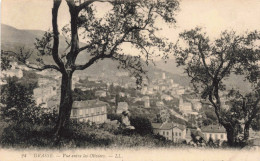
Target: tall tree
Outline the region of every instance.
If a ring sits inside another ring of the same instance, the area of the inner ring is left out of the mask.
[[[19,52],[19,60],[29,67],[37,70],[54,69],[58,71],[62,74],[61,87],[61,96],[59,110],[59,116],[56,128],[55,136],[59,137],[67,121],[69,120],[73,101],[72,97],[71,82],[73,73],[77,70],[85,70],[98,60],[108,58],[119,61],[120,67],[129,70],[136,79],[139,85],[142,81],[142,77],[145,72],[143,68],[142,57],[145,57],[147,63],[151,60],[155,50],[153,50],[155,47],[163,53],[169,52],[169,47],[165,42],[166,39],[160,37],[156,31],[161,30],[155,25],[156,19],[169,24],[175,24],[175,19],[174,17],[180,3],[176,0],[158,0],[154,1],[138,0],[86,0],[82,1],[66,0],[70,15],[70,24],[62,28],[62,33],[66,38],[68,46],[64,53],[59,50],[60,44],[58,24],[58,12],[62,0],[53,0],[52,17],[52,32],[46,32],[42,39],[37,39],[35,45],[40,57],[37,59],[38,65],[29,64],[27,61],[33,52]],[[138,56],[130,56],[123,53],[122,51],[124,44],[131,44],[133,48],[137,48],[133,52],[139,51]],[[105,3],[109,11],[100,17],[99,11],[94,8],[101,3]],[[88,55],[89,59],[83,64],[76,64],[77,56],[82,53]],[[50,62],[44,62],[43,56],[50,55],[56,64],[50,64]],[[80,37],[85,44],[81,46],[79,42]]]
[[[248,129],[252,121],[256,117],[255,113],[259,110],[259,101],[260,97],[259,88],[259,64],[260,52],[259,43],[260,37],[258,32],[251,32],[244,35],[238,35],[234,32],[223,32],[218,39],[211,41],[207,35],[201,31],[201,28],[196,28],[189,31],[185,31],[180,34],[180,39],[175,47],[176,60],[178,64],[185,67],[185,71],[190,78],[195,90],[200,93],[202,98],[208,99],[214,109],[216,115],[220,124],[223,125],[226,130],[229,145],[235,145],[237,136],[241,127],[242,122],[245,124],[245,135],[244,139],[248,139]],[[241,92],[232,90],[232,88],[226,86],[225,81],[232,75],[243,75],[247,81],[251,83],[252,87],[252,92],[247,94],[241,94]],[[230,105],[227,109],[225,104],[229,102]]]
[[[251,126],[252,122],[257,120],[257,115],[260,111],[260,104],[259,106],[260,98],[260,92],[259,85],[254,91],[249,93],[243,94],[242,95],[240,91],[233,89],[231,90],[228,95],[229,101],[230,99],[231,108],[228,114],[232,117],[236,117],[234,118],[238,120],[238,130],[242,130],[239,132],[243,134],[243,136],[242,138],[238,138],[245,142],[248,140],[249,136],[249,129]],[[229,114],[231,113],[232,115]]]

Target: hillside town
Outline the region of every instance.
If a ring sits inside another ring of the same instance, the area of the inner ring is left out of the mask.
[[[30,160],[41,161],[49,160],[108,161],[249,161],[260,161],[260,9],[260,0],[137,0],[0,0],[1,7],[0,99],[0,161]]]
[[[74,100],[70,117],[72,121],[100,125],[104,123],[109,124],[116,127],[120,127],[120,121],[114,120],[109,116],[114,115],[121,117],[130,115],[135,116],[141,115],[149,119],[152,127],[152,131],[154,135],[158,135],[176,144],[187,144],[195,146],[204,146],[208,143],[211,142],[219,146],[223,144],[227,139],[227,134],[225,128],[219,124],[216,120],[207,122],[207,116],[205,116],[205,110],[211,107],[205,100],[202,100],[195,94],[190,86],[183,86],[174,82],[169,73],[162,71],[157,71],[153,73],[156,79],[144,79],[141,90],[135,88],[134,78],[131,78],[127,72],[123,71],[116,71],[116,77],[112,77],[113,81],[109,80],[108,75],[102,72],[99,76],[91,75],[87,76],[78,74],[73,76],[72,83],[72,88],[74,91]],[[9,77],[23,78],[25,72],[30,72],[37,77],[37,85],[33,92],[33,98],[37,106],[41,107],[42,111],[47,112],[53,112],[58,113],[60,100],[60,80],[61,76],[56,71],[49,71],[37,72],[22,65],[19,65],[15,62],[11,62],[12,68],[1,73],[1,85],[7,84],[5,80]],[[260,133],[251,129],[249,140],[260,140]],[[131,126],[131,122],[129,122],[127,126]],[[129,76],[129,80],[124,78]],[[90,93],[89,97],[86,93]],[[259,142],[254,143],[259,145]]]

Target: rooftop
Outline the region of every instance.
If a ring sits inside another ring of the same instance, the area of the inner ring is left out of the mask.
[[[152,123],[153,130],[154,129],[169,130],[174,128],[178,128],[182,130],[184,130],[187,128],[183,125],[172,123]]]
[[[226,131],[224,127],[217,125],[210,125],[208,126],[202,127],[201,130],[202,132],[213,133],[226,133]]]
[[[152,123],[153,130],[154,129],[159,129],[162,124],[163,123]]]
[[[107,105],[108,103],[102,101],[96,100],[88,100],[84,101],[74,101],[72,107],[73,108],[90,108],[100,106]]]

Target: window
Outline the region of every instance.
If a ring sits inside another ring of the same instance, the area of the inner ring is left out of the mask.
[[[223,134],[221,134],[221,139],[223,139]]]
[[[88,116],[89,112],[88,108],[87,110],[86,108],[85,113],[86,111],[85,115]]]
[[[218,134],[215,134],[215,140],[219,139],[218,138]]]
[[[72,113],[73,113],[73,116],[77,116],[77,110],[74,109]]]
[[[169,132],[167,132],[167,135],[169,135]]]
[[[91,109],[91,114],[94,114],[94,110],[96,109],[92,108]]]
[[[179,136],[181,136],[181,133],[179,133]]]
[[[165,132],[163,130],[163,135],[165,135]]]
[[[178,136],[178,133],[176,131],[175,136]]]
[[[83,110],[81,108],[79,111],[79,115],[82,116],[83,114]]]
[[[212,138],[212,134],[210,134],[210,138]]]

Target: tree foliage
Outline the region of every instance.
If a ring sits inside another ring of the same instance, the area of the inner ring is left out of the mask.
[[[97,61],[106,58],[110,58],[120,62],[119,68],[129,70],[131,74],[137,78],[137,85],[141,84],[142,80],[142,75],[146,72],[143,67],[144,64],[142,60],[144,57],[147,64],[151,61],[155,55],[155,49],[159,49],[165,58],[171,47],[167,42],[166,39],[159,36],[158,32],[160,29],[156,24],[156,19],[171,24],[176,22],[175,17],[174,17],[179,5],[178,1],[169,0],[151,1],[145,1],[141,0],[137,1],[107,0],[100,0],[86,1],[80,4],[78,2],[71,0],[66,1],[70,11],[71,17],[71,23],[63,27],[61,33],[65,37],[67,44],[66,50],[64,52],[58,51],[59,41],[59,34],[58,25],[56,20],[61,0],[55,0],[53,8],[53,31],[46,31],[42,38],[37,38],[34,44],[38,57],[36,60],[37,64],[32,65],[26,64],[32,68],[40,70],[50,69],[54,69],[62,72],[68,70],[74,71],[77,70],[83,70],[87,68]],[[131,44],[132,48],[136,48],[135,52],[139,52],[138,56],[131,56],[123,53],[123,49],[125,44]],[[100,17],[99,12],[101,11],[96,10],[97,2],[105,3],[110,10]],[[31,51],[24,51],[19,54],[19,60],[26,63],[28,58],[32,55]],[[88,58],[84,64],[76,64],[77,56],[81,53],[88,55]],[[44,61],[44,56],[52,56],[56,64],[49,64]],[[80,38],[84,45],[80,45],[79,40]]]
[[[259,44],[260,36],[257,31],[246,33],[243,35],[239,35],[232,31],[231,32],[225,31],[221,33],[220,37],[211,42],[207,34],[202,32],[201,28],[196,28],[189,31],[186,31],[180,34],[180,39],[175,46],[176,60],[179,66],[185,66],[185,71],[190,78],[196,92],[200,93],[202,98],[208,99],[211,104],[214,108],[215,113],[218,119],[219,123],[223,125],[227,130],[228,140],[230,145],[234,144],[236,136],[238,135],[242,122],[244,125],[251,124],[251,120],[255,118],[255,114],[259,109],[259,101],[260,97],[259,88],[259,65],[260,51]],[[240,75],[244,76],[245,80],[251,83],[253,92],[245,94],[231,88],[226,86],[225,81],[232,75]],[[228,107],[224,104],[229,103]]]

